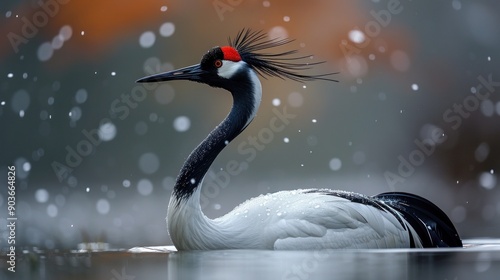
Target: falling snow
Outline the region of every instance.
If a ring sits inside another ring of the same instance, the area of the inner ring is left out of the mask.
[[[126,188],[130,187],[131,183],[129,180],[123,180],[122,185]]]
[[[52,56],[54,52],[54,50],[51,44],[52,43],[46,42],[44,43],[42,43],[38,49],[37,54],[38,57],[40,61],[48,61]]]
[[[51,59],[54,54],[54,51],[61,49],[66,41],[68,41],[72,36],[72,29],[70,25],[65,25],[60,29],[58,34],[49,42],[45,42],[40,45],[37,51],[37,56],[40,61],[47,61]]]
[[[152,153],[145,153],[140,156],[138,163],[139,169],[146,174],[152,174],[156,172],[159,168],[160,166],[160,162],[159,158],[156,154]]]
[[[139,38],[139,43],[141,47],[145,48],[149,48],[153,46],[155,42],[156,38],[155,34],[151,31],[147,31],[143,33],[142,33]]]
[[[458,10],[460,10],[462,6],[461,1],[459,0],[453,0],[452,3],[452,5],[453,9]]]
[[[176,118],[175,117],[173,124],[174,129],[179,132],[184,132],[188,130],[189,130],[191,123],[189,118],[185,116],[180,116]]]
[[[35,193],[35,197],[36,201],[40,203],[44,203],[48,201],[49,199],[49,194],[47,190],[42,188],[43,189],[38,189]]]
[[[53,218],[57,216],[58,214],[58,208],[57,206],[53,204],[49,204],[46,209],[47,214],[48,216]]]
[[[169,37],[173,35],[175,31],[175,26],[174,24],[170,22],[166,22],[161,25],[159,31],[160,35],[164,37]]]
[[[99,138],[103,141],[110,141],[114,139],[116,135],[117,131],[116,127],[113,123],[109,122],[106,122],[100,126],[98,130],[98,134]]]
[[[84,104],[88,97],[88,92],[84,89],[78,89],[75,95],[75,101],[79,104]]]
[[[31,102],[31,99],[29,94],[26,90],[22,89],[15,92],[10,102],[12,110],[16,113],[20,114],[21,110],[23,112],[27,110]]]
[[[175,96],[175,92],[173,87],[169,84],[168,83],[164,83],[160,85],[159,85],[157,89],[154,92],[154,96],[157,102],[163,105],[164,105],[168,104],[172,102]]]
[[[110,204],[108,200],[106,199],[99,199],[96,204],[96,209],[99,214],[104,215],[108,214],[110,210]]]
[[[362,31],[355,29],[350,31],[349,30],[348,36],[351,41],[355,43],[360,44],[364,42],[366,38],[365,39],[365,35]]]
[[[332,158],[329,163],[329,166],[331,170],[336,171],[340,170],[342,165],[342,163],[340,159],[338,158]]]
[[[483,188],[491,190],[492,189],[496,186],[497,180],[497,179],[495,175],[490,173],[491,172],[483,172],[482,174],[481,172],[479,179],[479,183]]]
[[[288,32],[285,27],[279,26],[274,26],[276,27],[272,27],[268,32],[270,38],[287,38],[288,36]]]
[[[153,190],[153,185],[151,181],[147,179],[142,179],[138,181],[137,186],[137,190],[140,195],[147,196],[151,194]]]

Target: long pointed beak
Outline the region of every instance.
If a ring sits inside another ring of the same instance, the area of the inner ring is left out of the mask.
[[[167,81],[176,80],[187,80],[199,82],[202,74],[206,71],[201,69],[200,64],[194,65],[175,70],[158,74],[151,75],[137,80],[136,83],[147,83]]]

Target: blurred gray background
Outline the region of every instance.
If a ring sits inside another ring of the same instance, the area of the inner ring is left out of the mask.
[[[474,1],[452,0],[428,2],[403,0],[343,1],[268,1],[257,0],[177,1],[104,1],[92,2],[51,0],[42,5],[35,1],[3,1],[0,11],[0,107],[0,240],[3,248],[7,237],[7,167],[16,167],[17,246],[74,249],[82,242],[107,242],[113,248],[170,244],[165,222],[168,200],[178,171],[191,150],[225,117],[231,105],[230,95],[220,90],[185,81],[144,86],[133,83],[139,77],[198,63],[202,55],[213,46],[223,45],[242,28],[265,31],[272,38],[285,36],[296,39],[286,48],[297,49],[304,55],[314,54],[314,61],[327,61],[311,70],[309,74],[337,72],[338,83],[320,81],[305,84],[274,78],[262,79],[264,94],[259,114],[245,132],[226,148],[213,165],[205,179],[201,204],[206,215],[213,218],[224,214],[246,199],[277,190],[317,187],[350,190],[370,195],[395,190],[419,194],[433,201],[448,214],[464,238],[500,237],[500,194],[498,178],[500,163],[500,73],[498,69],[500,36],[498,32],[500,5],[495,1]],[[240,169],[237,175],[227,175],[227,165],[236,164]],[[288,119],[279,118],[286,112]]]

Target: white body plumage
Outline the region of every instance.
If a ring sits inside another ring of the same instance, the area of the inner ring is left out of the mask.
[[[224,216],[211,220],[201,212],[199,200],[200,192],[198,188],[187,202],[177,206],[170,204],[168,214],[169,233],[179,250],[187,249],[196,250],[219,249],[290,249],[295,250],[337,248],[389,248],[410,247],[410,235],[408,231],[412,231],[412,236],[416,238],[416,247],[422,247],[417,235],[409,224],[404,228],[393,213],[380,210],[372,206],[350,201],[341,197],[314,192],[309,189],[290,191],[282,191],[253,198],[243,203]]]

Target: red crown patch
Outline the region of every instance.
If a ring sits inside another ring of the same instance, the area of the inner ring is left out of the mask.
[[[228,60],[236,62],[241,61],[241,58],[239,52],[234,48],[230,46],[222,46],[221,49],[223,53],[224,57],[223,59],[226,60]]]

